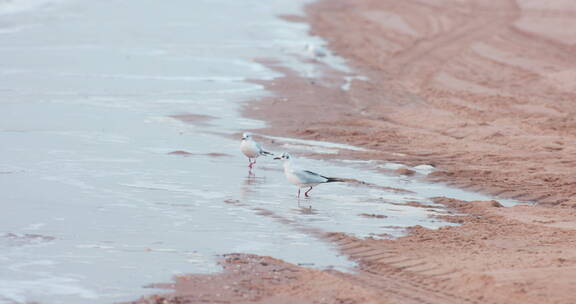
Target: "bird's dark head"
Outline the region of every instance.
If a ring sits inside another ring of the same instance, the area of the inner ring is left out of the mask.
[[[290,154],[286,153],[288,152],[284,152],[279,156],[274,157],[275,160],[289,160],[291,158]]]

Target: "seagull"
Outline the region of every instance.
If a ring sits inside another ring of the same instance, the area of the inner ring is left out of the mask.
[[[269,152],[264,150],[261,145],[252,139],[252,135],[249,133],[243,133],[242,140],[240,147],[241,152],[248,157],[249,163],[249,167],[251,170],[256,162],[256,158],[262,155],[274,155]],[[252,163],[252,158],[254,160]]]
[[[309,43],[305,45],[305,49],[309,56],[314,57],[326,57],[327,55],[325,51],[321,47],[317,47],[313,44]]]
[[[339,178],[327,177],[311,171],[305,170],[295,167],[292,161],[291,155],[285,152],[278,156],[273,159],[279,160],[283,160],[284,172],[288,181],[298,186],[298,199],[300,196],[300,189],[306,187],[310,188],[305,192],[305,196],[309,197],[308,193],[312,190],[313,187],[319,184],[325,183],[336,182],[345,182],[346,180]]]

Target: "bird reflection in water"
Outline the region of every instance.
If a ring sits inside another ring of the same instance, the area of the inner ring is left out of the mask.
[[[246,177],[244,179],[242,183],[241,190],[241,194],[242,198],[246,198],[247,196],[256,192],[259,192],[255,189],[255,185],[257,188],[257,186],[265,183],[266,179],[265,177],[260,177],[256,176],[253,172],[250,171]]]

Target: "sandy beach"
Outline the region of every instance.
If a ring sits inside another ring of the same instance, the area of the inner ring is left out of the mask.
[[[362,239],[339,233],[321,235],[338,246],[340,252],[358,263],[357,271],[352,273],[298,267],[273,258],[239,254],[223,256],[224,273],[212,275],[186,275],[163,287],[176,288],[173,294],[143,298],[137,303],[573,303],[576,284],[576,123],[574,103],[576,99],[576,5],[570,0],[544,4],[538,1],[352,1],[334,0],[311,3],[306,10],[306,16],[283,16],[290,21],[310,23],[313,34],[325,38],[330,49],[367,79],[358,79],[324,64],[321,57],[309,59],[326,73],[322,79],[303,77],[289,68],[265,58],[260,61],[284,76],[268,81],[257,81],[276,94],[245,105],[245,114],[268,122],[270,126],[261,133],[349,144],[370,149],[369,152],[353,151],[323,157],[365,160],[376,159],[412,165],[429,164],[436,167],[429,180],[492,195],[499,199],[512,198],[536,203],[503,208],[496,200],[467,202],[439,197],[434,200],[456,214],[440,216],[459,225],[432,230],[417,226],[410,228],[407,236],[389,240]]]

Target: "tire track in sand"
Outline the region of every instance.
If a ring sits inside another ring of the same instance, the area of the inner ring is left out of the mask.
[[[492,7],[489,11],[482,7],[482,1],[470,1],[464,5],[468,6],[455,15],[464,22],[436,34],[422,33],[424,37],[416,41],[412,46],[401,51],[390,58],[386,71],[391,72],[396,78],[400,78],[409,83],[414,83],[416,89],[424,89],[438,72],[438,68],[457,57],[472,44],[495,36],[504,28],[510,27],[520,15],[520,11],[514,0],[491,2]],[[429,23],[434,16],[421,16],[423,21]],[[433,8],[440,16],[446,7]],[[419,6],[423,4],[417,1],[409,4]]]

